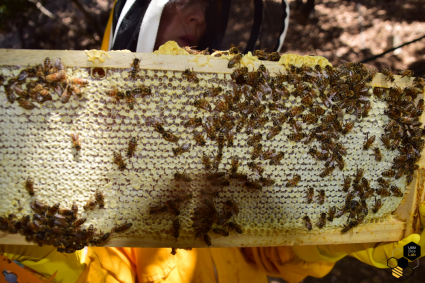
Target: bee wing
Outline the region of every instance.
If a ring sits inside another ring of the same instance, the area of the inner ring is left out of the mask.
[[[184,150],[186,150],[190,149],[190,145],[189,144],[185,144],[182,146],[180,147]]]

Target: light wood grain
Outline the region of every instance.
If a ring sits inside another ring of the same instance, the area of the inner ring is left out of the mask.
[[[386,242],[397,241],[403,238],[406,226],[405,222],[394,219],[372,225],[360,225],[354,229],[345,234],[341,234],[340,229],[331,230],[326,233],[308,233],[306,230],[299,233],[294,233],[290,231],[275,231],[272,233],[254,237],[248,233],[239,235],[233,234],[227,237],[223,237],[211,234],[212,243],[212,247],[249,247],[272,246],[310,245],[315,244],[319,245],[370,242]],[[142,239],[129,237],[127,238],[113,238],[103,246],[118,247],[178,247],[183,248],[187,247],[200,248],[205,248],[205,243],[200,239],[195,240],[179,238],[178,241],[165,238],[163,239],[152,237],[146,237]],[[8,235],[0,239],[1,244],[9,244],[26,245],[28,244],[22,236],[18,235]]]
[[[270,235],[261,236],[261,241],[248,234],[219,237],[212,236],[213,246],[220,247],[259,246],[294,245],[328,244],[397,241],[411,234],[420,232],[420,221],[415,220],[415,212],[418,205],[424,198],[423,182],[425,178],[425,162],[423,158],[419,164],[422,169],[419,178],[416,174],[402,203],[393,214],[395,219],[372,225],[362,225],[344,235],[340,234],[340,229],[321,234],[302,232],[295,234],[291,234],[284,231]],[[116,52],[107,52],[110,58],[103,54],[102,57],[106,61],[93,63],[88,61],[87,53],[83,51],[31,50],[0,49],[0,66],[23,66],[41,64],[46,56],[54,60],[60,58],[65,66],[70,67],[130,68],[133,58],[140,58],[140,69],[155,69],[181,71],[191,67],[196,72],[209,72],[230,74],[233,70],[226,67],[229,60],[209,56],[148,54],[140,53]],[[173,240],[152,238],[114,238],[105,246],[171,247],[206,247],[202,240],[185,239]],[[404,87],[411,84],[412,78],[402,78],[396,75],[394,83],[388,82],[383,74],[377,74],[370,85],[372,86],[388,88],[392,86]],[[249,68],[257,68],[260,64],[264,64],[272,74],[284,71],[284,67],[275,62],[257,61]],[[0,244],[29,244],[19,235],[0,235]],[[201,63],[209,62],[207,66],[197,66],[196,60]],[[425,123],[425,117],[421,116],[421,121]]]
[[[65,66],[70,67],[92,67],[115,68],[130,68],[134,58],[140,58],[140,69],[156,69],[163,70],[182,71],[188,68],[192,69],[196,72],[220,73],[231,74],[234,69],[227,68],[228,59],[223,59],[218,57],[193,55],[168,55],[149,53],[111,52],[106,52],[110,57],[109,59],[105,54],[100,57],[106,60],[100,63],[98,59],[93,63],[87,60],[89,55],[84,51],[69,51],[47,50],[30,50],[8,49],[0,49],[0,65],[19,65],[24,66],[28,65],[41,64],[47,56],[52,60],[56,60],[56,58],[60,58]],[[384,75],[378,73],[370,84],[371,86],[375,86],[388,88],[392,86],[398,86],[402,88],[411,84],[412,78],[402,77],[395,75],[395,82],[387,81]],[[257,69],[260,64],[264,64],[271,74],[275,74],[286,71],[284,67],[276,62],[264,61],[255,61],[253,65],[248,65],[249,69]],[[200,66],[207,62],[210,65]],[[198,61],[199,65],[195,62]]]

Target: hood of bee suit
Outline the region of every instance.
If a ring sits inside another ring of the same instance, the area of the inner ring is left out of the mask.
[[[212,49],[221,50],[228,50],[232,44],[239,47],[240,52],[245,53],[259,49],[264,49],[268,52],[281,50],[287,32],[289,17],[289,7],[288,0],[210,0],[205,13],[206,31],[195,49],[202,50],[208,48],[211,53]],[[127,49],[133,52],[143,52],[148,53],[153,51],[161,17],[165,5],[178,1],[199,1],[197,0],[117,0],[112,15],[112,26],[109,38],[109,50],[118,50]]]

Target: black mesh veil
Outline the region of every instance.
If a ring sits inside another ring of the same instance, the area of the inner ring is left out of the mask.
[[[238,47],[243,53],[259,49],[265,49],[269,52],[274,51],[279,51],[282,45],[288,27],[289,7],[287,0],[211,0],[205,13],[206,31],[200,41],[197,45],[197,49],[202,50],[206,48],[221,50],[226,50],[233,44]],[[137,49],[137,45],[141,24],[151,24],[142,21],[149,6],[162,1],[158,0],[134,0],[129,10],[127,6],[125,15],[123,15],[123,8],[128,0],[118,0],[115,5],[113,14],[112,27],[112,38],[115,38],[110,49],[114,50],[127,49],[135,52]],[[117,25],[121,16],[121,21],[117,31]],[[155,38],[147,38],[143,39],[155,41]],[[170,2],[165,5],[171,5]]]

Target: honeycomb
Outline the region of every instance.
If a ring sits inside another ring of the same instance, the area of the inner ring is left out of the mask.
[[[207,173],[201,161],[203,153],[213,159],[218,151],[217,143],[209,140],[201,127],[197,128],[204,135],[206,146],[197,146],[190,129],[182,125],[189,118],[201,117],[205,123],[214,113],[194,107],[193,102],[210,87],[220,87],[224,90],[216,98],[206,97],[211,105],[223,99],[226,91],[233,91],[235,84],[229,74],[213,73],[196,73],[200,83],[189,82],[181,71],[141,69],[133,79],[130,68],[107,68],[105,77],[91,76],[91,68],[66,68],[67,76],[88,79],[89,85],[83,88],[82,98],[71,97],[69,103],[62,103],[56,94],[52,91],[53,100],[38,105],[32,110],[26,110],[6,100],[4,86],[0,87],[3,99],[0,108],[1,147],[0,190],[5,199],[0,208],[0,215],[14,213],[19,216],[32,213],[28,204],[36,199],[51,205],[59,201],[62,207],[70,207],[74,201],[81,207],[92,198],[97,188],[105,195],[105,209],[83,212],[81,216],[88,217],[84,227],[94,224],[98,231],[108,231],[116,225],[131,222],[134,227],[116,237],[154,238],[160,242],[165,239],[173,239],[173,213],[150,215],[149,209],[190,192],[194,198],[181,204],[179,217],[181,226],[178,241],[203,241],[194,237],[193,214],[197,207],[202,206],[205,197],[199,191],[211,187],[206,179]],[[255,160],[265,168],[263,175],[275,180],[274,186],[266,186],[260,191],[247,189],[241,181],[230,180],[230,186],[219,187],[219,197],[212,199],[219,211],[223,209],[225,201],[230,199],[237,202],[240,212],[231,219],[242,226],[244,234],[256,236],[305,233],[325,233],[330,230],[343,228],[348,222],[348,215],[333,220],[320,229],[316,225],[321,213],[327,213],[331,207],[343,208],[347,193],[342,190],[344,177],[353,177],[361,167],[372,188],[379,188],[377,180],[392,164],[399,152],[386,149],[379,137],[385,133],[384,127],[390,120],[384,113],[388,103],[374,96],[370,88],[371,109],[368,116],[359,121],[354,114],[344,114],[343,123],[356,122],[350,134],[339,136],[339,141],[346,147],[348,155],[344,156],[345,166],[342,171],[337,168],[325,179],[318,176],[324,169],[324,162],[316,160],[308,153],[309,149],[320,145],[316,140],[307,145],[289,140],[292,127],[286,122],[281,132],[271,140],[264,139],[273,125],[271,120],[253,132],[262,134],[262,148],[285,152],[279,165],[271,166],[268,160]],[[241,162],[238,172],[248,174],[250,179],[258,180],[259,176],[247,167],[253,149],[246,144],[249,137],[245,132],[235,134],[233,147],[224,147],[222,160],[218,168],[218,172],[230,172],[232,157],[237,156]],[[361,225],[385,221],[400,204],[403,198],[394,196],[384,197],[376,196],[367,199],[369,213]],[[113,88],[126,92],[142,86],[151,88],[152,95],[135,98],[134,110],[130,110],[125,99],[120,100],[106,95]],[[165,140],[152,126],[152,120],[161,121],[165,129],[179,137],[178,145],[190,144],[190,151],[175,157],[172,150],[176,145]],[[371,150],[362,150],[366,135],[377,137],[372,147],[379,147],[383,157],[381,162],[376,161]],[[25,66],[3,66],[0,72],[6,80],[18,76]],[[125,156],[131,137],[136,137],[138,145],[132,158]],[[30,197],[25,189],[25,183],[28,177],[34,178],[35,197]],[[114,162],[114,151],[122,154],[126,167],[122,172]],[[391,184],[398,186],[406,196],[406,175],[397,180],[391,178]],[[307,59],[282,57],[283,64],[303,65]],[[292,96],[284,102],[286,109],[300,105],[301,98]],[[76,151],[69,136],[79,132],[82,150]],[[192,180],[189,184],[174,179],[175,172],[186,173]],[[308,205],[306,194],[309,187],[315,188],[314,201]],[[375,204],[375,197],[382,200],[383,206],[376,214],[371,211]],[[313,227],[312,231],[308,232],[303,218],[306,214],[310,217]],[[302,177],[295,187],[285,186],[297,174]],[[318,191],[324,189],[326,196],[323,204],[318,204]],[[304,131],[309,132],[317,125],[302,124]],[[278,112],[266,109],[264,115],[275,116]],[[295,86],[284,83],[291,93]],[[322,58],[321,65],[327,65],[327,60]]]

